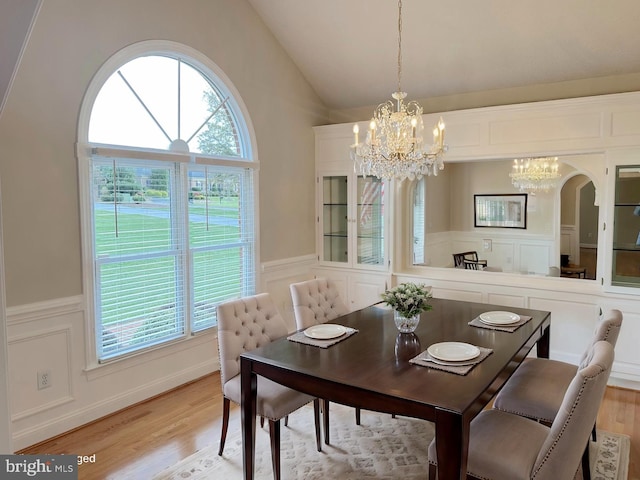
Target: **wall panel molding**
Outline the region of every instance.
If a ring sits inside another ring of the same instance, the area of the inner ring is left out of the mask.
[[[44,320],[53,317],[64,316],[72,313],[84,311],[84,296],[80,295],[77,296],[62,298],[7,308],[7,325],[10,326],[35,321]]]

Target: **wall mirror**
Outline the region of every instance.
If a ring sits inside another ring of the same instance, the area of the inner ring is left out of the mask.
[[[527,194],[526,213],[526,228],[477,227],[474,222],[474,195],[521,194],[512,184],[509,175],[513,160],[450,162],[437,177],[427,177],[414,181],[407,190],[406,204],[410,209],[411,236],[408,240],[412,250],[411,264],[444,268],[454,268],[453,253],[477,251],[478,258],[486,261],[488,271],[588,279],[596,279],[598,235],[598,208],[594,183],[579,166],[581,161],[587,165],[602,162],[601,158],[574,156],[561,164],[562,178],[557,188],[546,193]]]

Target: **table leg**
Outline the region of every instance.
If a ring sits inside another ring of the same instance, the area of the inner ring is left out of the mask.
[[[466,479],[469,433],[469,423],[464,421],[461,415],[446,410],[436,409],[436,445],[438,469],[438,480],[462,480]]]
[[[257,386],[257,379],[256,375],[252,370],[252,361],[241,357],[241,410],[242,432],[243,451],[244,475],[244,480],[253,480],[254,476],[255,448],[256,408]]]
[[[543,332],[541,338],[537,341],[536,348],[538,358],[549,358],[550,342],[550,326],[547,326]]]

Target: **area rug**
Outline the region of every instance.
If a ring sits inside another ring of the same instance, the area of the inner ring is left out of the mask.
[[[623,435],[597,430],[597,442],[590,442],[590,454],[591,480],[628,480],[628,472],[630,448],[630,437]],[[580,469],[575,478],[580,479],[584,478]]]
[[[427,478],[427,447],[434,435],[433,423],[420,420],[362,411],[360,427],[355,424],[354,409],[331,403],[331,445],[322,444],[322,453],[316,450],[312,406],[306,406],[289,416],[289,427],[281,427],[281,471],[283,480],[368,479],[397,479],[410,480]],[[223,457],[217,455],[217,443],[201,450],[155,476],[153,480],[206,480],[213,479],[236,480],[242,478],[242,446],[239,422],[231,423]],[[629,437],[599,431],[597,444],[592,443],[592,480],[626,480],[629,454]],[[266,423],[264,428],[256,428],[256,451],[255,478],[259,480],[269,480],[273,479],[268,430]]]

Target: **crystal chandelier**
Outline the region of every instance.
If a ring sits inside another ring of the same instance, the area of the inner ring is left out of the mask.
[[[522,192],[526,191],[532,193],[541,192],[547,192],[556,186],[557,182],[561,175],[558,171],[558,157],[542,157],[540,158],[533,158],[515,159],[512,172],[508,175],[512,178],[512,184]]]
[[[359,143],[359,126],[355,124],[353,129],[355,142],[351,147],[351,156],[354,161],[354,167],[357,172],[365,176],[370,175],[383,179],[396,178],[400,180],[419,178],[425,175],[437,175],[438,170],[444,169],[443,156],[449,147],[444,143],[445,126],[442,117],[433,129],[433,145],[425,145],[423,135],[424,127],[422,118],[423,110],[422,106],[414,100],[405,104],[404,100],[407,94],[401,90],[402,54],[401,46],[402,22],[402,0],[398,0],[398,28],[397,91],[391,95],[395,102],[390,99],[376,108],[368,129],[364,143]]]

